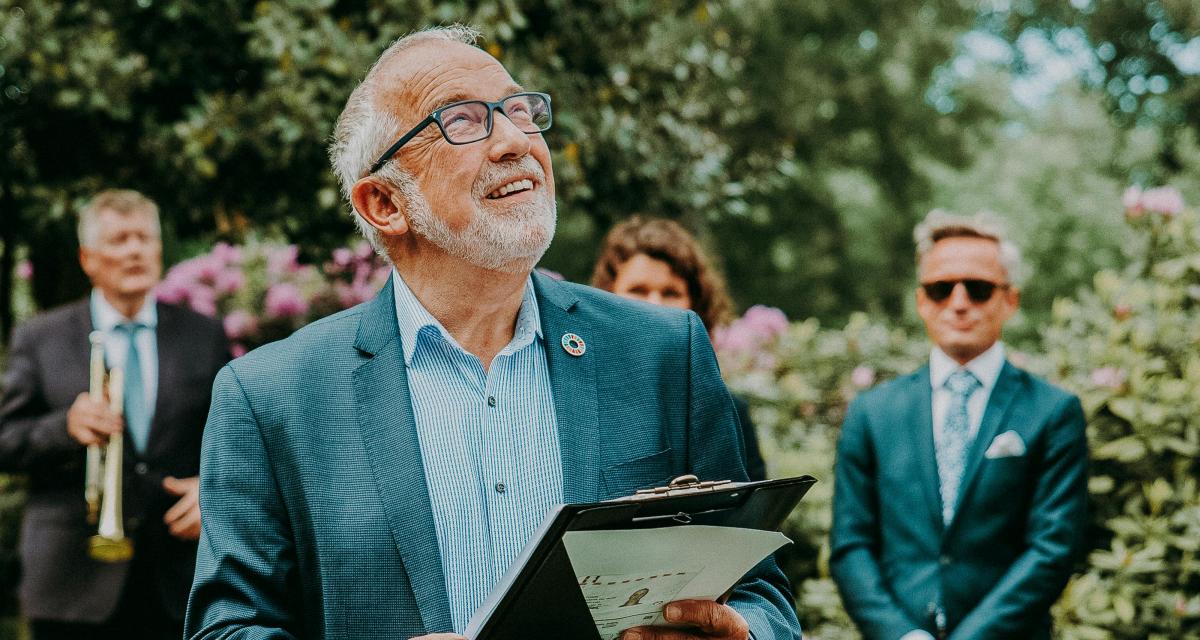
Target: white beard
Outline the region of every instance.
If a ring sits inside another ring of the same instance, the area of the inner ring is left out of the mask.
[[[501,217],[477,207],[466,227],[459,231],[452,230],[443,218],[434,213],[431,206],[411,177],[405,175],[394,182],[406,196],[408,221],[414,232],[450,255],[482,269],[514,273],[530,272],[548,248],[556,229],[556,204],[546,188],[544,172],[532,158],[526,157],[515,167],[535,174],[539,187],[533,200],[511,206]],[[479,199],[485,198],[479,185],[498,184],[507,176],[515,174],[511,165],[503,169],[492,166],[479,177],[472,195]]]

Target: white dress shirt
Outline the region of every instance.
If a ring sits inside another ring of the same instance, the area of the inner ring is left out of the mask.
[[[977,436],[989,398],[1005,362],[1004,344],[998,342],[965,365],[961,365],[937,347],[933,348],[930,358],[930,377],[932,396],[932,422],[935,444],[940,443],[944,437],[944,425],[953,393],[944,386],[947,380],[956,370],[965,369],[974,375],[981,386],[972,393],[967,403],[968,417],[968,447]],[[935,640],[933,636],[924,630],[914,629],[904,634],[897,640]]]
[[[129,347],[128,338],[125,332],[117,330],[118,325],[129,322],[141,323],[145,327],[136,332],[137,344],[145,404],[152,423],[156,402],[158,371],[156,331],[157,323],[157,311],[153,294],[148,295],[142,307],[131,319],[127,319],[108,302],[99,290],[93,289],[90,300],[93,329],[104,333],[105,357],[108,368],[124,367]]]

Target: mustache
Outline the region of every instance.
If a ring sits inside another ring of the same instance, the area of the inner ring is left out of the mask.
[[[538,183],[545,184],[545,173],[539,162],[527,155],[519,159],[487,164],[477,178],[473,187],[474,196],[483,197],[497,188],[522,176],[532,175]]]

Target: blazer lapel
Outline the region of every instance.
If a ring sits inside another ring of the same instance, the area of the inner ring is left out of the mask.
[[[928,515],[936,531],[941,532],[943,528],[943,520],[941,511],[940,480],[938,474],[932,420],[932,391],[929,368],[925,366],[915,373],[911,383],[913,387],[911,393],[916,400],[912,405],[910,418],[907,422],[916,433],[909,434],[917,444],[922,487],[928,507]]]
[[[964,473],[955,507],[955,517],[951,523],[952,527],[958,520],[957,514],[961,513],[961,507],[972,489],[985,452],[988,446],[999,432],[1020,385],[1020,377],[1017,369],[1006,361],[990,396],[977,434],[968,451]]]
[[[555,408],[563,473],[564,501],[568,503],[588,502],[598,499],[599,475],[596,452],[600,451],[600,436],[595,369],[595,350],[599,337],[591,331],[591,324],[576,311],[577,298],[565,287],[547,276],[534,272],[533,280],[538,300]],[[581,356],[569,355],[560,342],[566,333],[574,333],[583,340],[587,348]]]
[[[391,280],[365,309],[361,317],[355,346],[369,358],[354,371],[352,376],[359,423],[367,455],[393,536],[414,593],[425,630],[430,633],[451,630],[452,622],[428,489],[395,314]]]

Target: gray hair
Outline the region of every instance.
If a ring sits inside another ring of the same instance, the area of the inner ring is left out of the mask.
[[[939,209],[934,209],[914,230],[918,264],[931,251],[937,242],[948,238],[963,237],[982,238],[998,243],[1000,261],[1011,283],[1019,285],[1026,276],[1019,247],[1010,240],[1005,226],[995,214],[987,211],[981,211],[970,217],[955,214]]]
[[[143,214],[149,216],[153,221],[153,227],[156,234],[161,236],[161,228],[159,218],[159,209],[156,203],[138,191],[126,189],[110,189],[99,192],[90,199],[79,212],[77,227],[78,240],[81,247],[92,247],[98,239],[101,225],[99,215],[102,211],[110,210],[122,215]]]
[[[456,42],[474,46],[480,37],[479,31],[467,25],[454,24],[415,31],[396,40],[384,51],[372,66],[362,81],[352,92],[336,124],[329,150],[330,159],[344,198],[349,202],[354,184],[366,175],[371,165],[386,148],[399,136],[401,123],[395,114],[389,110],[378,108],[376,99],[380,89],[378,77],[381,70],[385,68],[403,52],[419,44],[431,42]],[[397,188],[415,189],[414,178],[396,164],[388,162],[375,175]],[[351,205],[350,211],[360,232],[381,257],[389,260],[383,240],[376,229],[360,216]]]

